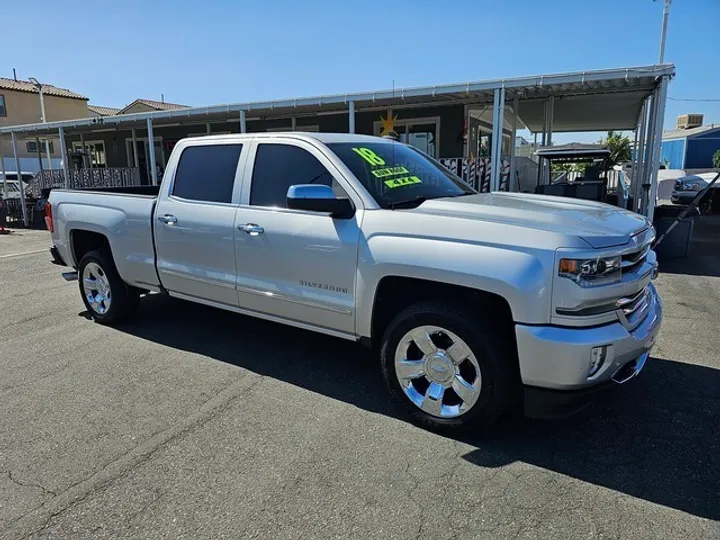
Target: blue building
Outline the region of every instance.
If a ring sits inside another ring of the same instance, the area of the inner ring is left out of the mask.
[[[680,116],[678,124],[679,129],[664,132],[661,147],[661,163],[672,169],[708,169],[713,167],[712,159],[715,152],[720,149],[720,124],[702,125],[691,127],[686,127],[679,121],[684,118]]]

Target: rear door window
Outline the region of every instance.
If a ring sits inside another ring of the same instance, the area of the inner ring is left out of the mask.
[[[175,175],[172,191],[173,196],[191,200],[221,203],[231,203],[238,162],[243,146],[239,144],[232,145],[211,145],[191,146],[184,149],[181,155]]]

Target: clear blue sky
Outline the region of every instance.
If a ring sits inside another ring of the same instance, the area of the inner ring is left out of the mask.
[[[138,97],[158,99],[163,92],[167,101],[191,105],[201,105],[369,90],[403,86],[427,85],[578,70],[651,64],[657,61],[663,0],[445,0],[365,0],[361,3],[339,0],[247,0],[80,2],[41,1],[15,3],[12,11],[4,10],[0,76],[11,77],[13,66],[24,80],[29,76],[88,95],[92,104],[121,107]],[[665,59],[676,64],[677,76],[670,86],[670,98],[720,100],[719,38],[720,0],[673,0]],[[666,127],[673,127],[676,115],[687,112],[704,113],[706,122],[720,123],[720,103],[669,101],[666,113]]]

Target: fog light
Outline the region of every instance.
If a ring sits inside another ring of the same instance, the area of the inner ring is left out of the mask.
[[[608,346],[601,346],[592,348],[589,368],[588,377],[591,377],[598,373],[601,368],[604,364],[607,356],[607,350]]]

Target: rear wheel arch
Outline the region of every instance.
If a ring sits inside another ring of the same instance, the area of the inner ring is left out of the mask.
[[[84,255],[94,250],[106,250],[111,257],[112,253],[109,240],[105,234],[93,231],[82,229],[72,229],[69,234],[70,247],[75,265],[77,267]]]

